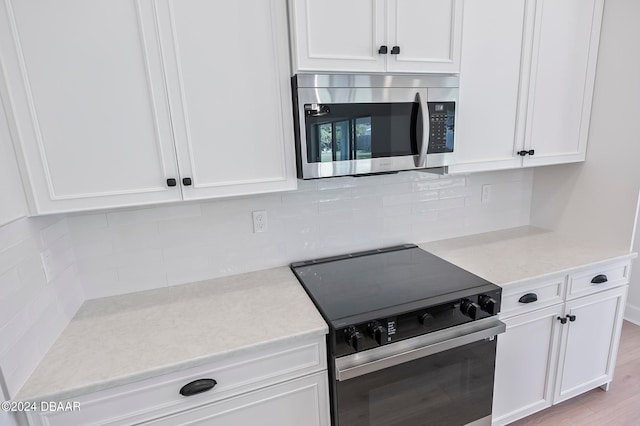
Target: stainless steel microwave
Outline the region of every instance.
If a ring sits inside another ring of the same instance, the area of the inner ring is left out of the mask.
[[[391,75],[298,74],[292,78],[293,87],[298,177],[304,179],[383,173],[419,169],[440,168],[453,164],[456,106],[458,95],[459,78],[454,75]]]

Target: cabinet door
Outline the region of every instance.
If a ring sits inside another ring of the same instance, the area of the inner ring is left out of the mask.
[[[521,78],[521,66],[526,49],[526,36],[533,24],[535,2],[524,0],[485,0],[466,2],[464,7],[462,57],[460,83],[460,96],[455,146],[456,164],[448,168],[451,173],[501,169],[520,167],[523,159],[516,152],[521,150],[524,142],[524,114],[518,114],[521,89],[527,89]]]
[[[34,0],[2,0],[0,8],[0,55],[3,60],[5,85],[0,84],[0,89],[8,114],[25,184],[31,187],[30,202],[33,213],[51,213],[180,200],[180,187],[167,187],[167,178],[177,178],[177,169],[157,38],[153,26],[153,12],[148,2],[123,0],[104,2],[87,2],[76,0],[45,2]]]
[[[462,34],[462,14],[463,4],[462,0],[388,0],[387,36],[390,52],[387,59],[387,72],[460,72],[460,57]],[[400,52],[395,55],[391,49],[396,45]]]
[[[293,56],[293,73],[301,71],[364,72],[384,72],[387,55],[378,53],[380,46],[385,45],[385,0],[325,0],[321,1],[309,0],[289,0],[291,19],[291,41]]]
[[[567,302],[565,311],[566,315],[575,316],[574,321],[570,321],[564,326],[560,360],[556,385],[554,404],[573,397],[579,394],[609,382],[613,379],[613,375],[623,318],[626,295],[628,286],[618,288]]]
[[[181,179],[191,179],[182,187],[184,200],[295,189],[296,183],[286,18],[286,4],[284,0],[211,1],[207,0],[158,0],[158,14],[176,145]]]
[[[144,423],[144,425],[165,426],[173,426],[178,424],[227,426],[250,425],[273,426],[330,426],[328,400],[327,371],[289,381],[263,389],[180,413]]]
[[[526,149],[535,149],[535,156],[525,156],[524,166],[530,166],[581,161],[585,159],[601,23],[604,0],[538,0],[537,7],[527,117]]]
[[[506,424],[552,405],[553,392],[553,377],[555,373],[561,328],[557,318],[562,312],[562,303],[554,306],[530,313],[502,320],[507,326],[507,331],[498,337],[493,407],[493,425]]]

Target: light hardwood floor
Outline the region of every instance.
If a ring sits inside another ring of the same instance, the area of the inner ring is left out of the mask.
[[[511,424],[515,426],[534,425],[546,425],[559,426],[618,425],[623,426],[640,425],[640,326],[624,321],[617,363],[613,380],[608,393],[598,388]]]

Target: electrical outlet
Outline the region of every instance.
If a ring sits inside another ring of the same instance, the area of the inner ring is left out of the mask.
[[[268,228],[267,213],[264,209],[259,211],[255,211],[251,214],[253,214],[253,225],[254,233],[262,233],[267,232]]]
[[[484,184],[483,186],[482,184],[481,197],[481,203],[488,203],[491,201],[492,189],[492,185],[488,184]]]

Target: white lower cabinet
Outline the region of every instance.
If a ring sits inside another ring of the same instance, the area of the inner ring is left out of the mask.
[[[499,317],[507,326],[507,331],[498,338],[492,421],[494,425],[504,425],[612,381],[623,319],[629,268],[628,260],[585,268],[568,275],[506,286],[503,291],[503,308],[508,308]],[[589,285],[581,288],[581,297],[574,298],[566,285],[582,278],[589,274]],[[617,272],[621,269],[625,271],[622,277]],[[602,282],[602,277],[612,280]],[[559,285],[553,284],[562,278]],[[608,285],[618,285],[612,288]]]
[[[329,426],[328,412],[325,408],[327,404],[327,374],[324,372],[288,382],[227,400],[207,405],[158,419],[143,423],[145,425],[164,426],[171,426],[187,424],[192,425],[241,426],[259,425],[266,426]]]
[[[553,384],[548,378],[548,373],[556,370],[558,347],[558,336],[561,331],[557,319],[562,313],[562,304],[545,309],[503,320],[507,327],[507,331],[498,337],[493,412],[494,424],[503,424],[551,406],[553,398]]]
[[[567,303],[565,309],[565,318],[567,314],[573,321],[569,321],[563,329],[563,333],[554,400],[554,404],[563,401],[584,392],[612,381],[624,310],[627,285],[616,289],[581,298]]]
[[[171,425],[195,424],[221,426],[263,425],[268,426],[330,426],[327,363],[325,337],[316,337],[283,344],[276,344],[202,365],[118,386],[74,396],[64,400],[48,397],[41,400],[80,403],[80,411],[51,411],[26,413],[29,426],[57,426],[80,425],[86,426]],[[214,386],[206,391],[186,396],[181,392],[188,384],[205,379]]]

